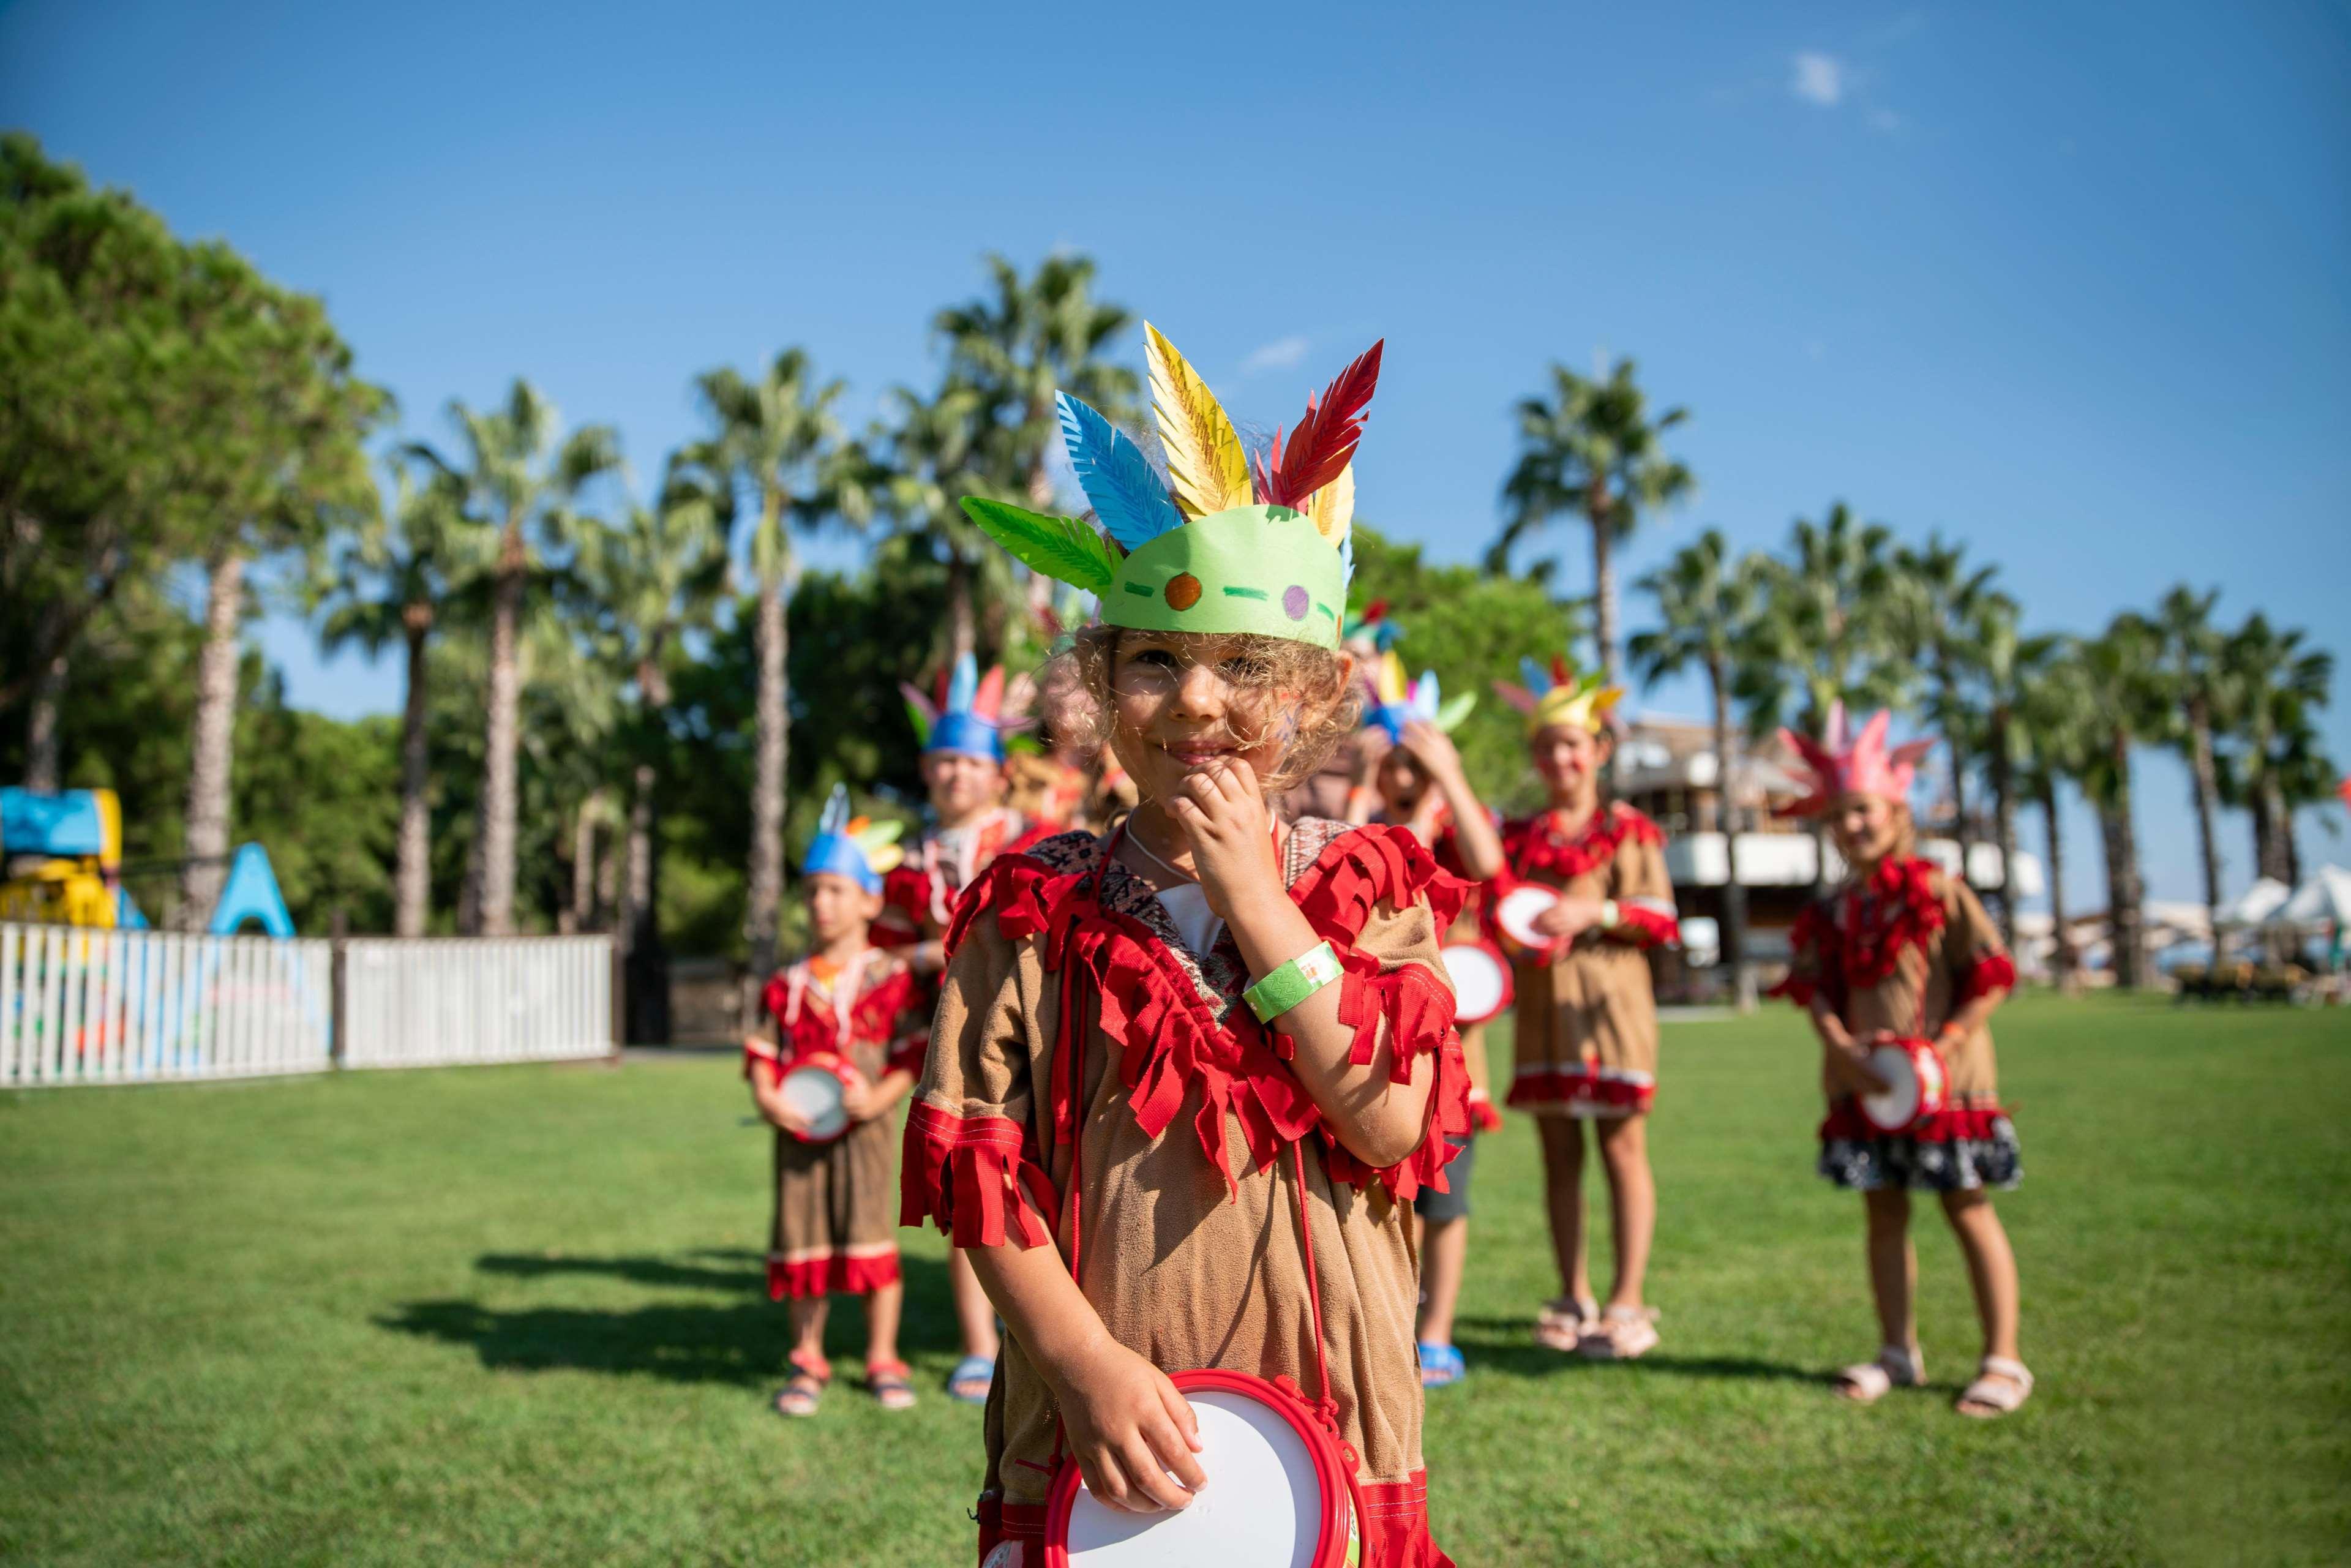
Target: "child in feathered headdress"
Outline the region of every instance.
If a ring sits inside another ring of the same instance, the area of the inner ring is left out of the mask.
[[[944,938],[956,902],[999,854],[1025,851],[1054,831],[1004,804],[1007,782],[1004,735],[1019,722],[1007,716],[1011,697],[1001,665],[980,676],[973,656],[966,653],[945,675],[935,697],[907,684],[901,688],[922,741],[921,765],[930,811],[919,838],[884,880],[884,908],[875,929],[876,941],[904,949],[930,996],[930,983],[945,967]],[[998,1352],[995,1313],[959,1249],[949,1249],[949,1287],[962,1337],[964,1354],[948,1376],[949,1397],[972,1405],[985,1402]]]
[[[762,1029],[746,1041],[746,1072],[758,1113],[775,1127],[774,1205],[768,1267],[770,1297],[789,1301],[792,1333],[791,1376],[774,1404],[787,1416],[812,1416],[831,1374],[822,1345],[830,1295],[867,1296],[866,1385],[885,1409],[904,1409],[914,1400],[895,1345],[904,1292],[892,1211],[893,1171],[889,1113],[911,1087],[920,1067],[928,1022],[907,964],[869,944],[870,925],[881,907],[883,874],[898,861],[897,827],[850,817],[846,792],[836,787],[803,861],[799,888],[806,904],[812,951],[768,981]],[[848,1130],[829,1141],[809,1141],[811,1125],[783,1088],[786,1075],[820,1061],[841,1066]]]
[[[1193,1413],[1166,1374],[1211,1367],[1290,1384],[1343,1444],[1365,1503],[1362,1560],[1374,1568],[1430,1568],[1447,1561],[1428,1539],[1412,1323],[1417,1286],[1407,1210],[1468,1124],[1467,1083],[1437,946],[1465,892],[1405,830],[1278,819],[1268,799],[1318,766],[1354,728],[1352,662],[1337,649],[1345,607],[1353,448],[1377,372],[1377,348],[1353,364],[1254,470],[1228,417],[1171,345],[1145,328],[1166,478],[1094,411],[1062,397],[1063,429],[1078,477],[1106,530],[977,499],[964,503],[981,527],[1032,568],[1099,595],[1102,618],[1059,658],[1141,796],[1131,815],[1106,835],[1073,832],[994,862],[957,909],[938,1021],[907,1131],[905,1219],[935,1218],[968,1254],[1009,1330],[989,1405],[980,1548],[989,1563],[1040,1564],[1049,1485],[1066,1461],[1100,1502],[1141,1512],[1185,1508],[1202,1481]]]
[[[2034,1380],[2017,1355],[2019,1298],[2015,1260],[1989,1192],[2015,1186],[2021,1176],[2020,1141],[1998,1095],[1989,1017],[2015,984],[2014,968],[1994,925],[1966,883],[1917,854],[1907,797],[1917,763],[1934,745],[1930,738],[1887,747],[1889,716],[1882,711],[1852,733],[1841,704],[1832,706],[1823,740],[1783,730],[1781,737],[1811,773],[1811,794],[1795,808],[1800,815],[1825,816],[1848,872],[1842,886],[1801,913],[1792,929],[1791,973],[1773,992],[1806,1008],[1823,1045],[1823,1079],[1830,1107],[1821,1128],[1820,1174],[1865,1196],[1871,1281],[1882,1332],[1878,1357],[1839,1373],[1840,1392],[1862,1403],[1925,1381],[1912,1302],[1917,1266],[1907,1236],[1911,1190],[1935,1191],[1965,1255],[1985,1336],[1982,1361],[1957,1406],[1969,1416],[2000,1416],[2024,1402]],[[1881,1133],[1862,1116],[1855,1097],[1885,1089],[1866,1061],[1875,1046],[1907,1038],[1929,1040],[1945,1067],[1947,1103],[1901,1135]]]
[[[1505,870],[1498,818],[1479,800],[1450,736],[1477,700],[1470,693],[1445,701],[1433,670],[1407,682],[1402,663],[1391,647],[1371,660],[1370,706],[1357,742],[1358,777],[1349,799],[1349,821],[1403,826],[1431,849],[1442,868],[1476,887],[1447,937],[1447,944],[1483,944],[1482,921],[1488,886]],[[1455,1310],[1466,1270],[1469,1198],[1477,1133],[1499,1127],[1499,1116],[1489,1097],[1484,1022],[1464,1025],[1459,1031],[1470,1082],[1471,1130],[1455,1138],[1458,1152],[1447,1169],[1447,1190],[1424,1189],[1414,1203],[1420,1222],[1423,1290],[1416,1338],[1424,1387],[1448,1386],[1466,1376],[1466,1360],[1452,1340]]]
[[[1647,949],[1678,940],[1678,924],[1659,827],[1630,805],[1604,799],[1601,784],[1614,742],[1608,716],[1623,694],[1595,674],[1578,678],[1556,657],[1549,670],[1523,659],[1523,685],[1498,683],[1499,693],[1525,716],[1529,754],[1549,796],[1546,809],[1503,830],[1510,881],[1552,888],[1558,898],[1534,923],[1541,946],[1520,952],[1516,966],[1516,1070],[1507,1103],[1535,1113],[1544,1157],[1550,1224],[1565,1294],[1541,1308],[1535,1333],[1540,1343],[1596,1359],[1630,1359],[1647,1353],[1660,1337],[1643,1294],[1656,1206],[1645,1135],[1658,1066],[1658,1028]],[[1589,1284],[1583,1187],[1586,1124],[1593,1129],[1610,1190],[1616,1274],[1604,1307]]]

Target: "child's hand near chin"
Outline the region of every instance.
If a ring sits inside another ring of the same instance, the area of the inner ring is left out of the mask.
[[[1194,1455],[1200,1451],[1196,1422],[1190,1406],[1165,1375],[1144,1357],[1104,1335],[1100,1335],[1080,1362],[1059,1369],[1060,1401],[1072,1455],[1089,1490],[1097,1500],[1122,1511],[1141,1513],[1185,1508],[1207,1481]]]
[[[1272,843],[1272,822],[1253,768],[1245,760],[1234,757],[1186,779],[1182,790],[1165,804],[1168,814],[1191,842],[1195,873],[1211,910],[1229,923],[1238,906],[1270,891],[1280,895],[1281,884]]]

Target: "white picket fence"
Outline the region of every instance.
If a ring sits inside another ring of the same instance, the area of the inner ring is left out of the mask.
[[[345,941],[339,973],[334,942],[0,924],[0,1087],[202,1080],[319,1071],[336,1066],[397,1067],[559,1060],[602,1056],[613,1050],[611,937]]]
[[[330,1065],[333,1015],[331,942],[0,924],[0,1085],[130,1082],[242,1077],[321,1071]]]
[[[548,938],[352,939],[345,942],[344,1066],[401,1067],[577,1059],[606,1055],[612,1051],[611,938],[593,936]]]

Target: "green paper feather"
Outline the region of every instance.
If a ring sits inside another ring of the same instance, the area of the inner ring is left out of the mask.
[[[1455,729],[1468,716],[1476,705],[1477,697],[1475,693],[1464,693],[1445,702],[1439,708],[1435,720],[1436,727],[1441,732],[1448,733]]]
[[[1116,565],[1102,537],[1088,525],[1074,519],[1042,516],[1005,503],[977,497],[965,497],[960,505],[976,524],[1008,553],[1040,573],[1098,595],[1107,592],[1113,584]]]

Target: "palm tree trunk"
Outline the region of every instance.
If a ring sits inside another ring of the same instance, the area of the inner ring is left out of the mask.
[[[568,920],[573,931],[593,931],[597,915],[596,886],[597,877],[596,827],[606,794],[601,787],[593,790],[580,802],[574,822],[571,871],[572,883]]]
[[[656,769],[649,763],[640,763],[634,768],[625,880],[626,917],[622,922],[627,956],[624,972],[629,1040],[635,1044],[667,1044],[671,1034],[666,953],[662,941],[659,916],[659,873],[660,843]]]
[[[2218,792],[2209,714],[2200,697],[2189,703],[2191,772],[2205,901],[2217,942],[2217,916],[2221,899],[2219,858],[2215,833],[2214,809]]]
[[[1595,637],[1601,673],[1605,685],[1614,685],[1619,655],[1616,589],[1612,557],[1612,541],[1605,501],[1595,498],[1591,519],[1593,537]]]
[[[2264,765],[2252,792],[2252,806],[2260,874],[2275,879],[2291,887],[2298,884],[2295,850],[2292,842],[2292,818],[2273,773]]]
[[[2000,920],[2003,941],[2012,953],[2015,947],[2017,913],[2013,867],[2018,851],[2015,794],[2010,749],[2009,716],[2005,706],[1995,706],[1991,716],[1991,745],[1990,771],[1994,800],[1995,832],[2001,864]]]
[[[35,793],[57,793],[61,777],[58,724],[59,709],[68,673],[68,656],[61,638],[66,612],[62,602],[52,601],[42,612],[36,648],[54,645],[57,648],[36,674],[27,714],[25,787]]]
[[[238,681],[239,643],[245,559],[232,551],[214,561],[209,575],[204,642],[200,654],[183,845],[187,862],[182,871],[176,924],[183,931],[204,931],[226,878],[234,732]]]
[[[1975,835],[1969,810],[1967,794],[1966,760],[1959,738],[1947,735],[1945,739],[1949,759],[1954,816],[1954,835],[1959,850],[1962,882],[1969,881],[1968,861]],[[1944,694],[1944,712],[1957,714],[1958,695],[1946,681]]]
[[[1745,962],[1746,902],[1740,872],[1738,844],[1741,816],[1735,789],[1728,674],[1719,660],[1709,660],[1708,670],[1713,697],[1713,739],[1717,761],[1719,800],[1718,822],[1725,839],[1726,879],[1723,891],[1722,961],[1730,967],[1736,1006],[1743,1012],[1752,1009],[1755,1000],[1752,978]]]
[[[976,654],[977,640],[971,568],[959,555],[951,555],[948,576],[950,663],[968,654]]]
[[[395,933],[405,938],[423,936],[429,913],[430,887],[429,755],[427,740],[427,644],[429,619],[423,623],[413,615],[406,617],[406,688],[403,711],[402,793],[396,852],[395,891]]]
[[[480,807],[478,873],[480,893],[475,912],[479,936],[511,936],[517,862],[519,653],[517,645],[525,564],[520,517],[509,517],[502,539],[493,604],[486,701],[485,773]]]
[[[760,990],[775,969],[782,894],[788,750],[788,566],[780,559],[760,582],[756,623],[758,674],[756,705],[756,749],[751,843],[744,925],[750,974],[740,1004],[746,1027],[756,1021]]]
[[[2111,798],[2099,803],[2105,853],[2111,935],[2116,984],[2123,988],[2137,988],[2145,983],[2147,958],[2143,921],[2143,889],[2136,846],[2127,737],[2117,729],[2110,741],[2110,763],[2115,772]]]
[[[2043,813],[2047,842],[2048,881],[2053,938],[2053,968],[2061,989],[2073,990],[2078,962],[2066,915],[2063,838],[2053,775],[2043,775],[2037,803]]]

